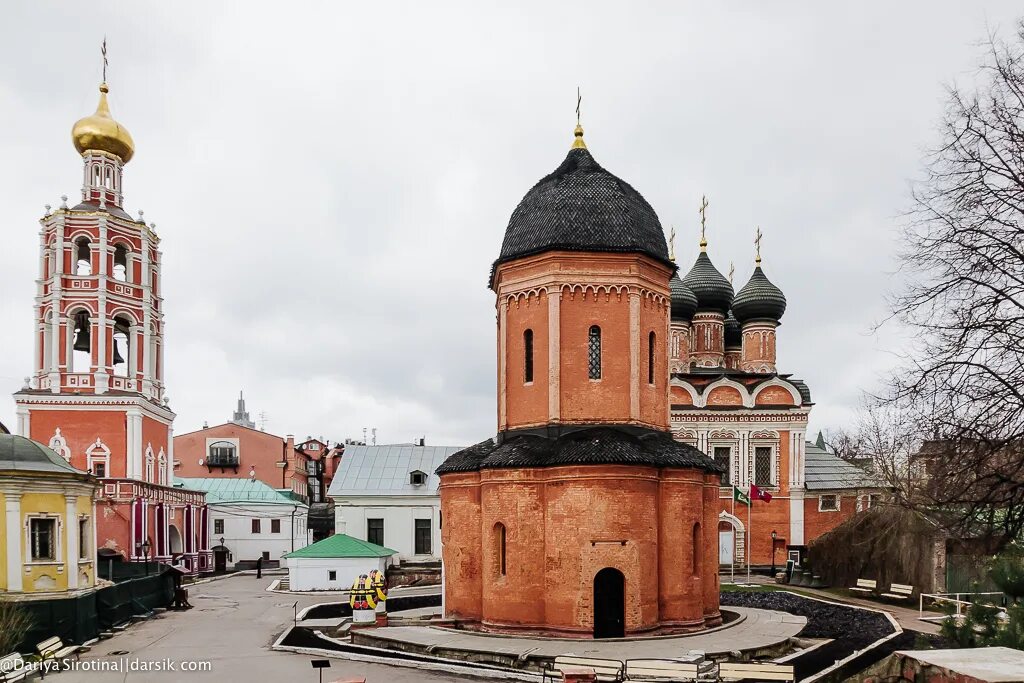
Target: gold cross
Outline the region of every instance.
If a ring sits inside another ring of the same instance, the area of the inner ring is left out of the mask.
[[[705,248],[707,244],[705,235],[706,221],[706,210],[709,205],[706,196],[702,195],[702,202],[699,210],[701,217],[700,221],[701,223],[701,236],[700,247]]]
[[[106,81],[107,69],[108,64],[107,55],[107,48],[105,35],[101,47],[101,52],[103,61],[102,80],[105,84]]]
[[[762,238],[763,236],[758,225],[755,232],[755,237],[754,241],[756,254],[755,261],[757,264],[761,264],[761,258],[760,251]]]
[[[730,261],[730,265],[728,277],[730,284],[734,283],[733,282],[734,274],[735,270],[734,263]]]
[[[580,125],[581,99],[582,101],[579,85],[577,91],[577,104],[576,108],[577,118],[577,125]]]
[[[670,252],[670,260],[675,261],[674,245],[674,241],[676,236],[676,232],[673,224],[670,230],[669,244]]]

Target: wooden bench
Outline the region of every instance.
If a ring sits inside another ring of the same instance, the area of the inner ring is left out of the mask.
[[[25,661],[20,653],[13,653],[4,657],[0,658],[0,683],[13,683],[23,680],[28,676],[30,672]]]
[[[848,588],[851,592],[868,593],[874,593],[877,589],[877,580],[858,579],[855,587]]]
[[[914,589],[913,585],[898,584],[894,583],[890,585],[889,592],[882,593],[882,597],[900,600],[905,600],[911,597]]]
[[[721,679],[740,680],[775,681],[795,681],[794,667],[790,665],[785,665],[769,663],[720,663],[719,674]]]
[[[71,655],[75,655],[77,659],[83,647],[76,645],[65,645],[60,638],[55,636],[43,641],[38,644],[36,649],[41,660],[58,659],[56,660],[64,659]]]
[[[574,667],[586,667],[594,670],[597,675],[597,681],[606,681],[619,682],[623,680],[623,662],[616,660],[602,659],[572,656],[556,656],[550,668],[543,671],[543,680],[561,680],[563,669]]]
[[[630,682],[643,681],[695,681],[698,675],[698,665],[694,663],[661,659],[635,659],[625,661],[625,680]]]

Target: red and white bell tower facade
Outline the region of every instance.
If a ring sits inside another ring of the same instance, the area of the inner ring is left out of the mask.
[[[69,208],[65,197],[61,207],[41,217],[39,275],[35,305],[34,369],[24,388],[16,393],[18,433],[50,446],[78,469],[92,471],[104,484],[97,503],[97,546],[118,551],[129,560],[175,561],[193,572],[212,569],[204,493],[173,488],[173,414],[165,394],[160,240],[153,225],[131,217],[123,209],[123,169],[134,153],[134,144],[126,129],[110,116],[105,82],[96,113],[76,122],[71,138],[85,163],[80,203]]]

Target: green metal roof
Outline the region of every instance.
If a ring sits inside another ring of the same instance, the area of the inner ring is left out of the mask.
[[[387,557],[398,554],[397,551],[387,548],[343,534],[336,534],[323,540],[287,554],[283,557],[292,558],[351,558],[374,557]]]
[[[0,470],[24,472],[42,472],[88,476],[88,473],[75,469],[62,457],[46,446],[25,437],[7,434],[0,434]]]
[[[207,503],[241,502],[292,505],[297,505],[304,508],[305,504],[279,492],[272,487],[261,481],[244,478],[187,478],[175,477],[175,485],[187,489],[205,492]]]

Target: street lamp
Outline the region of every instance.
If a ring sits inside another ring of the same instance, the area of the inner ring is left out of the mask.
[[[776,546],[777,532],[774,530],[771,531],[772,547],[771,574],[774,580],[776,570],[775,559]]]
[[[144,557],[145,576],[148,576],[148,563],[149,551],[151,547],[151,544],[148,538],[139,545]]]

